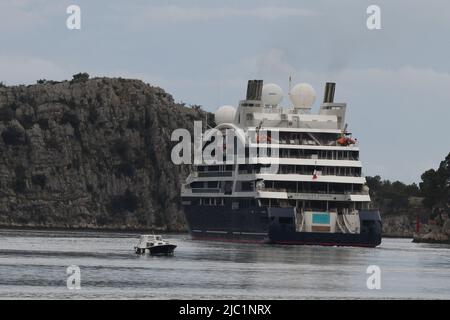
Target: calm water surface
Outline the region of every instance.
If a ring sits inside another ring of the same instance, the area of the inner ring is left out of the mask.
[[[308,246],[289,246],[238,244],[192,241],[188,235],[166,235],[168,239],[178,245],[174,257],[137,256],[133,250],[139,234],[71,231],[0,230],[0,298],[19,299],[144,299],[261,299],[382,298],[418,298],[423,299],[450,298],[450,245],[415,244],[409,239],[384,239],[382,245],[375,249]],[[366,270],[369,265],[378,265],[381,269],[381,290],[369,290],[366,285],[367,275]],[[69,290],[66,285],[67,277],[66,270],[69,265],[78,265],[81,270],[81,290]]]

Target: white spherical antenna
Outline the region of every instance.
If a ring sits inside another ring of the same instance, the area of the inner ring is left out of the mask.
[[[232,107],[234,106],[225,105],[218,108],[215,113],[215,121],[217,125],[219,125],[225,123],[233,123],[235,118],[236,112],[236,108]]]
[[[283,97],[283,92],[280,86],[276,85],[278,84],[268,83],[270,84],[265,84],[262,89],[262,101],[264,105],[268,105],[275,106],[279,104],[282,101]]]
[[[299,83],[292,88],[290,92],[290,99],[293,104],[295,108],[311,108],[311,107],[315,101],[316,97],[316,93],[314,89],[310,84],[304,83]]]

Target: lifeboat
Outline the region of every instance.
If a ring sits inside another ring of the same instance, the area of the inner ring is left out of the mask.
[[[337,142],[339,145],[344,146],[352,145],[356,143],[356,140],[353,139],[348,137],[342,137],[338,139]]]
[[[263,134],[258,134],[256,138],[257,143],[267,142],[271,142],[271,137],[267,135]]]

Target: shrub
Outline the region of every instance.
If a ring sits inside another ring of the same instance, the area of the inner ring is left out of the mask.
[[[8,128],[4,131],[3,131],[1,135],[5,144],[8,145],[21,145],[25,143],[25,138],[22,132],[17,129],[13,127],[14,128]]]
[[[133,165],[127,162],[123,162],[125,163],[121,163],[116,169],[116,175],[120,176],[124,176],[133,177],[135,174],[135,169]]]
[[[91,124],[95,124],[98,119],[99,114],[97,110],[95,108],[91,108],[89,111],[88,120]]]
[[[125,193],[122,195],[112,197],[110,205],[112,212],[117,213],[121,213],[125,211],[131,212],[135,212],[137,209],[139,202],[139,198],[133,193],[129,190],[127,189]]]
[[[130,146],[128,142],[124,140],[120,139],[116,140],[111,148],[111,152],[112,152],[118,155],[123,159],[127,159],[129,151],[130,151]]]
[[[16,178],[14,182],[14,184],[13,188],[16,193],[24,193],[24,192],[26,189],[26,183],[25,179],[22,179]]]
[[[49,124],[48,119],[39,119],[37,122],[41,129],[44,130],[48,130],[49,128]]]
[[[103,225],[107,225],[111,222],[111,218],[107,215],[105,214],[103,214],[97,217],[96,218],[96,224],[101,226]]]
[[[62,124],[70,123],[71,124],[73,128],[77,128],[79,125],[80,121],[76,113],[72,111],[67,111],[69,112],[64,112],[62,119]]]
[[[18,120],[25,129],[29,129],[34,125],[33,116],[31,115],[22,115],[22,117]]]
[[[139,121],[133,118],[131,118],[128,120],[127,127],[129,129],[136,129],[136,130],[140,128],[141,126]]]
[[[4,106],[4,107],[0,109],[0,121],[6,121],[4,122],[11,121],[13,118],[14,120],[14,112],[11,106]]]
[[[73,75],[73,78],[71,82],[71,83],[84,82],[86,82],[89,78],[89,74],[87,73],[80,73]]]
[[[46,175],[42,174],[35,174],[37,175],[33,175],[31,180],[34,185],[37,185],[43,188],[46,184],[47,183],[47,179]]]
[[[62,148],[60,144],[57,140],[55,136],[51,136],[46,142],[47,147],[53,149],[60,151],[62,150]]]
[[[37,81],[37,84],[53,84],[51,85],[59,83],[61,82],[58,81],[43,79],[41,79]]]
[[[20,165],[15,168],[15,175],[16,175],[15,179],[13,183],[13,188],[16,193],[23,193],[26,189],[26,183],[25,168],[22,166]]]

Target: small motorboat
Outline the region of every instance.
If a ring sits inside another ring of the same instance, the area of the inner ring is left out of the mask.
[[[147,252],[153,255],[173,255],[174,251],[177,246],[168,242],[168,241],[162,239],[161,235],[141,235],[138,243],[135,247],[136,254],[144,254]]]

